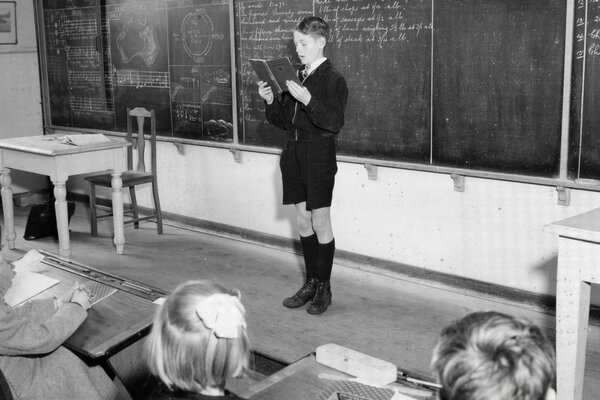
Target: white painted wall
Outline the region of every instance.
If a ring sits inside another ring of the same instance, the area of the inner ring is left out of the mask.
[[[570,207],[558,206],[555,188],[550,187],[472,178],[466,178],[465,192],[454,192],[452,179],[446,175],[380,167],[377,181],[368,180],[365,168],[357,164],[340,163],[333,203],[333,223],[338,248],[360,254],[544,294],[555,294],[556,238],[542,231],[542,225],[600,207],[600,193],[572,190]],[[182,156],[171,143],[159,144],[159,183],[161,200],[164,211],[289,238],[298,237],[291,207],[282,207],[278,155],[244,152],[241,163],[236,163],[228,150],[186,145]],[[0,94],[1,137],[41,133],[41,113],[38,82],[37,59],[34,53],[0,54],[0,62],[10,67],[1,69]],[[69,190],[87,194],[87,187],[79,177],[69,181]],[[140,204],[149,207],[153,206],[148,188],[140,191]],[[25,2],[19,1],[20,18],[26,18]]]
[[[40,84],[38,63],[36,34],[34,21],[33,0],[19,0],[16,4],[17,28],[17,45],[0,45],[0,138],[31,136],[43,134]],[[44,176],[17,171],[12,173],[13,188],[16,193],[29,191],[38,188],[45,188],[46,182]]]
[[[378,179],[374,181],[368,179],[366,171],[361,164],[339,163],[332,213],[337,248],[355,253],[544,294],[555,294],[556,254],[556,237],[541,230],[545,224],[581,213],[600,206],[600,193],[572,190],[570,206],[558,206],[556,188],[542,186],[473,178],[466,178],[465,192],[454,192],[453,182],[448,175],[380,167]],[[281,188],[277,155],[244,152],[241,163],[236,163],[228,150],[186,145],[184,155],[180,155],[172,144],[162,142],[159,147],[159,185],[163,209],[169,212],[289,238],[298,238],[291,206],[281,206]],[[150,187],[140,190],[139,201],[147,207],[152,207]],[[87,187],[80,181],[73,181],[69,190],[86,194]]]

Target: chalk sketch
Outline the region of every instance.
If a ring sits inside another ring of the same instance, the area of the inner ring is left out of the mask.
[[[194,58],[208,54],[212,46],[213,25],[209,16],[204,13],[191,13],[186,15],[181,24],[181,35],[183,39],[183,43],[185,50],[190,57]]]
[[[139,57],[148,68],[153,65],[158,53],[158,43],[154,35],[154,32],[148,18],[147,13],[139,13],[133,15],[124,25],[122,30],[117,37],[116,43],[123,63],[130,63],[135,57]]]

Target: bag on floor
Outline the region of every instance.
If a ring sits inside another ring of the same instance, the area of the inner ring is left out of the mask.
[[[31,240],[51,236],[57,239],[58,237],[58,233],[56,223],[56,217],[54,204],[53,200],[32,206],[28,218],[23,238],[26,240]],[[69,222],[75,210],[75,202],[68,202],[67,205]]]

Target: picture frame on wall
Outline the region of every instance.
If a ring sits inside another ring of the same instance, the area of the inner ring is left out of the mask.
[[[16,3],[15,1],[0,1],[0,45],[13,45],[17,44]]]

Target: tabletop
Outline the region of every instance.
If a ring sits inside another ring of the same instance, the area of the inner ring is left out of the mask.
[[[558,235],[582,240],[586,240],[600,243],[600,208],[596,208],[596,209],[545,225],[544,230]]]
[[[91,358],[108,357],[144,335],[150,330],[157,305],[150,299],[125,290],[117,290],[116,292],[98,303],[88,310],[88,316],[83,323],[65,343],[66,347],[79,354]],[[39,273],[58,279],[60,283],[33,298],[46,298],[59,295],[71,287],[76,282],[84,284],[90,281],[96,281],[105,282],[105,276],[101,273],[89,268],[84,268],[70,272],[64,269],[64,265],[60,268],[47,264],[43,264],[45,269]],[[129,287],[143,287],[142,285],[129,281],[114,278],[115,285],[122,285],[125,289]],[[50,257],[46,256],[43,263]]]
[[[118,138],[110,137],[108,142],[91,144],[80,146],[69,144],[63,142],[64,134],[55,134],[51,135],[43,135],[23,137],[0,139],[0,149],[4,149],[49,156],[56,156],[112,149],[129,146],[130,142],[123,138]]]

